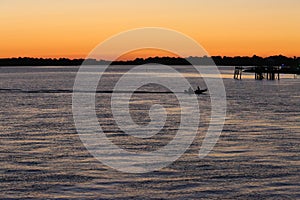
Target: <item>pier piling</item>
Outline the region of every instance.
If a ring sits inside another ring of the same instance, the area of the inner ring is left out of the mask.
[[[242,77],[243,67],[235,67],[234,74],[234,79],[240,79],[241,81]]]
[[[270,80],[280,80],[280,67],[276,66],[255,66],[257,67],[252,67],[254,68],[244,70],[244,68],[242,67],[235,67],[234,72],[234,79],[242,79],[242,71],[251,72],[255,74],[254,78],[256,79],[254,80],[261,80],[265,79]]]

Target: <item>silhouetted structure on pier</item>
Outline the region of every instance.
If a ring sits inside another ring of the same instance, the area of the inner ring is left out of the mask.
[[[280,80],[280,67],[276,66],[270,66],[264,67],[258,66],[260,67],[255,67],[255,79],[257,80],[261,80],[265,79],[270,80]]]
[[[234,74],[234,79],[241,79],[242,77],[243,67],[235,67]]]
[[[299,68],[295,67],[283,67],[283,68],[280,66],[257,66],[249,68],[240,67],[239,65],[239,67],[235,67],[234,72],[234,79],[242,79],[242,73],[245,72],[252,73],[256,74],[254,76],[255,80],[264,80],[262,79],[271,80],[280,80],[280,74],[294,74],[295,76],[300,73],[300,72]]]

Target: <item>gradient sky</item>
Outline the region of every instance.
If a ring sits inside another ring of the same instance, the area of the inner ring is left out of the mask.
[[[84,57],[97,45],[114,34],[131,29],[152,26],[173,29],[188,35],[200,43],[210,55],[226,55],[230,56],[239,55],[251,55],[267,56],[275,54],[282,54],[288,56],[300,56],[300,0],[294,0],[162,0],[42,0],[0,0],[0,57],[17,57],[21,56],[38,57],[68,57],[73,58]]]

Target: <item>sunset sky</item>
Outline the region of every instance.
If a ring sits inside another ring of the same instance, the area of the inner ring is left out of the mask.
[[[300,56],[300,0],[294,0],[20,0],[19,0],[0,0],[0,57],[55,57],[84,58],[95,47],[100,43],[111,36],[127,30],[145,27],[162,27],[176,30],[189,36],[194,39],[205,48],[210,55],[219,55],[228,56],[243,55],[250,56],[254,55],[265,56],[281,54],[288,56]],[[153,56],[154,50],[139,54],[135,52],[134,56]],[[103,59],[110,59],[104,56]]]

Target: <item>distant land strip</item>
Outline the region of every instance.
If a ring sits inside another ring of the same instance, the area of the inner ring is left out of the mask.
[[[160,57],[138,58],[134,60],[122,61],[113,61],[90,59],[80,59],[58,58],[32,58],[28,57],[8,58],[0,58],[0,66],[78,66],[83,64],[86,65],[132,65],[153,64],[176,65],[191,65],[188,61],[192,61],[193,64],[202,65],[207,65],[228,66],[281,66],[300,67],[300,57],[287,57],[282,55],[278,55],[266,57],[260,57],[255,55],[251,57],[245,56],[240,56],[230,57],[226,56],[198,57],[189,57],[185,58],[175,57]]]

